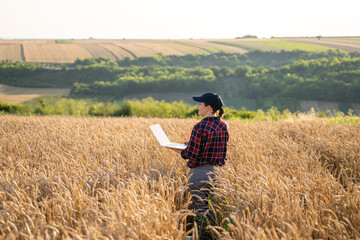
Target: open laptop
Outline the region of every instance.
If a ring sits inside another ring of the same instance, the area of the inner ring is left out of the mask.
[[[163,130],[159,124],[155,124],[157,125],[151,125],[150,128],[157,139],[161,146],[169,148],[181,149],[185,149],[187,146],[188,145],[178,143],[174,143],[170,142],[168,138]]]

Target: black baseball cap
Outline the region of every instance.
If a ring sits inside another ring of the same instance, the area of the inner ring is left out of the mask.
[[[199,102],[203,102],[209,105],[213,108],[214,111],[216,111],[222,107],[224,105],[223,102],[222,98],[217,94],[215,93],[210,92],[203,94],[204,95],[198,97],[194,96],[193,99],[194,101]]]

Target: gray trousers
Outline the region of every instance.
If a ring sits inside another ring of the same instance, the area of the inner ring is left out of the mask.
[[[205,228],[208,224],[212,224],[215,220],[214,212],[211,208],[209,203],[212,199],[211,193],[212,187],[210,183],[209,185],[210,178],[213,179],[215,178],[214,170],[215,166],[210,164],[190,169],[189,174],[189,178],[188,182],[191,195],[192,206],[191,207],[195,212],[195,219],[190,218],[188,222],[190,223],[188,229],[193,225],[194,219],[198,227],[199,235],[203,235],[205,232]]]

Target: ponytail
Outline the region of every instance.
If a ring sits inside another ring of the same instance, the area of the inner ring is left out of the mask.
[[[220,118],[224,116],[225,112],[225,111],[221,106],[219,110],[218,109],[218,114]]]
[[[222,108],[224,107],[221,107],[217,110],[212,112],[215,114],[219,117],[220,117],[220,118],[224,116],[225,112],[226,111]],[[206,106],[210,105],[204,102],[204,105]]]

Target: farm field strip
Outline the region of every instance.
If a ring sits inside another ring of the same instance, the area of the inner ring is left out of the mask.
[[[117,60],[122,59],[125,57],[129,57],[132,58],[132,55],[127,51],[116,45],[112,43],[107,43],[103,44],[99,43],[100,46],[106,49],[112,53],[115,57]]]
[[[226,42],[228,42],[238,44],[239,44],[241,48],[241,44],[242,45],[248,46],[254,48],[258,50],[269,51],[273,51],[278,52],[282,51],[280,50],[282,49],[276,46],[265,45],[259,44],[256,41],[258,40],[252,40],[236,39],[232,39]]]
[[[186,48],[186,46],[178,44],[179,43],[173,42],[165,42],[167,43],[163,43],[162,45],[168,48],[172,49],[177,52],[178,57],[179,56],[182,56],[190,53],[194,48]]]
[[[358,42],[358,44],[351,42],[345,42],[341,40],[323,39],[319,40],[315,39],[307,39],[306,38],[302,39],[290,40],[291,41],[306,43],[316,44],[317,45],[326,46],[339,49],[346,51],[354,52],[356,51],[360,51],[360,42]]]
[[[315,43],[318,45],[322,46],[329,47],[345,51],[354,52],[359,51],[360,49],[360,48],[356,47],[352,47],[344,44],[335,43],[327,42],[322,42],[320,43]],[[313,43],[310,41],[301,41],[297,40],[296,42],[309,43]]]
[[[1,44],[0,42],[0,61],[6,60],[17,61],[22,62],[21,53],[21,49],[20,44]]]
[[[189,197],[186,191],[188,167],[178,154],[159,146],[149,129],[150,125],[161,122],[162,127],[174,143],[188,140],[192,127],[198,120],[190,119],[63,117],[59,116],[31,117],[0,115],[0,197],[2,204],[0,208],[0,237],[5,238],[44,238],[49,235],[54,238],[185,239],[185,219],[188,214]],[[228,121],[230,128],[230,138],[227,164],[216,171],[218,176],[212,204],[217,214],[216,224],[210,228],[218,239],[359,239],[360,219],[360,129],[358,124],[328,124],[322,119],[304,115],[301,119],[291,119],[275,122],[254,122]]]
[[[23,44],[27,43],[38,44],[54,44],[55,42],[55,40],[0,40],[0,44]]]
[[[158,42],[152,41],[148,43],[138,43],[141,45],[145,47],[147,46],[151,49],[157,53],[161,53],[166,56],[171,55],[179,55],[183,54],[179,51],[164,44],[164,42]]]
[[[199,44],[194,41],[182,41],[181,43],[188,46],[198,48],[204,51],[208,54],[216,53],[221,52],[225,52],[222,49],[217,46],[211,46],[211,47],[207,45],[207,46],[204,44]]]
[[[118,41],[117,44],[122,45],[125,49],[127,45],[129,46],[138,46],[147,49],[148,53],[143,56],[150,56],[158,53],[162,53],[164,55],[182,55],[190,53],[198,53],[207,54],[212,51],[206,47],[198,44],[192,41],[182,40],[127,40],[125,41]],[[131,51],[134,49],[127,49]],[[220,51],[217,48],[216,51]]]
[[[120,47],[127,50],[128,51],[135,57],[150,56],[155,55],[157,52],[150,48],[145,45],[145,46],[140,43],[134,42],[122,41],[124,42],[116,42],[115,44]]]
[[[238,53],[243,54],[247,53],[247,51],[243,49],[237,47],[225,45],[221,45],[214,43],[210,41],[197,41],[195,39],[195,42],[199,42],[198,43],[200,46],[203,45],[210,48],[217,48],[221,51],[229,53]]]
[[[260,45],[263,45],[276,47],[284,50],[291,51],[296,50],[311,51],[318,52],[330,50],[336,50],[335,48],[323,46],[315,44],[290,41],[267,40],[265,41],[257,40],[259,41],[249,41],[249,42]]]
[[[211,43],[217,44],[226,47],[226,46],[229,47],[237,48],[242,51],[247,52],[255,50],[259,50],[263,49],[261,45],[255,46],[257,45],[253,44],[251,46],[248,44],[237,43],[233,42],[226,41],[211,41]]]
[[[196,54],[210,54],[206,50],[193,46],[187,44],[182,41],[175,41],[165,44],[177,50],[182,52],[184,55],[193,53]]]
[[[360,38],[321,38],[321,40],[330,42],[341,43],[347,43],[351,44],[360,45]]]
[[[115,58],[117,57],[113,55],[111,51],[110,51],[106,48],[102,47],[100,44],[96,43],[79,43],[79,45],[85,49],[90,53],[93,58],[97,58],[102,57],[108,58],[112,60],[118,60]]]
[[[74,44],[57,44],[55,43],[51,44],[23,43],[24,50],[24,54],[27,62],[57,62],[61,63],[70,62],[74,62],[78,58],[87,58],[92,57],[85,49],[78,45]]]

